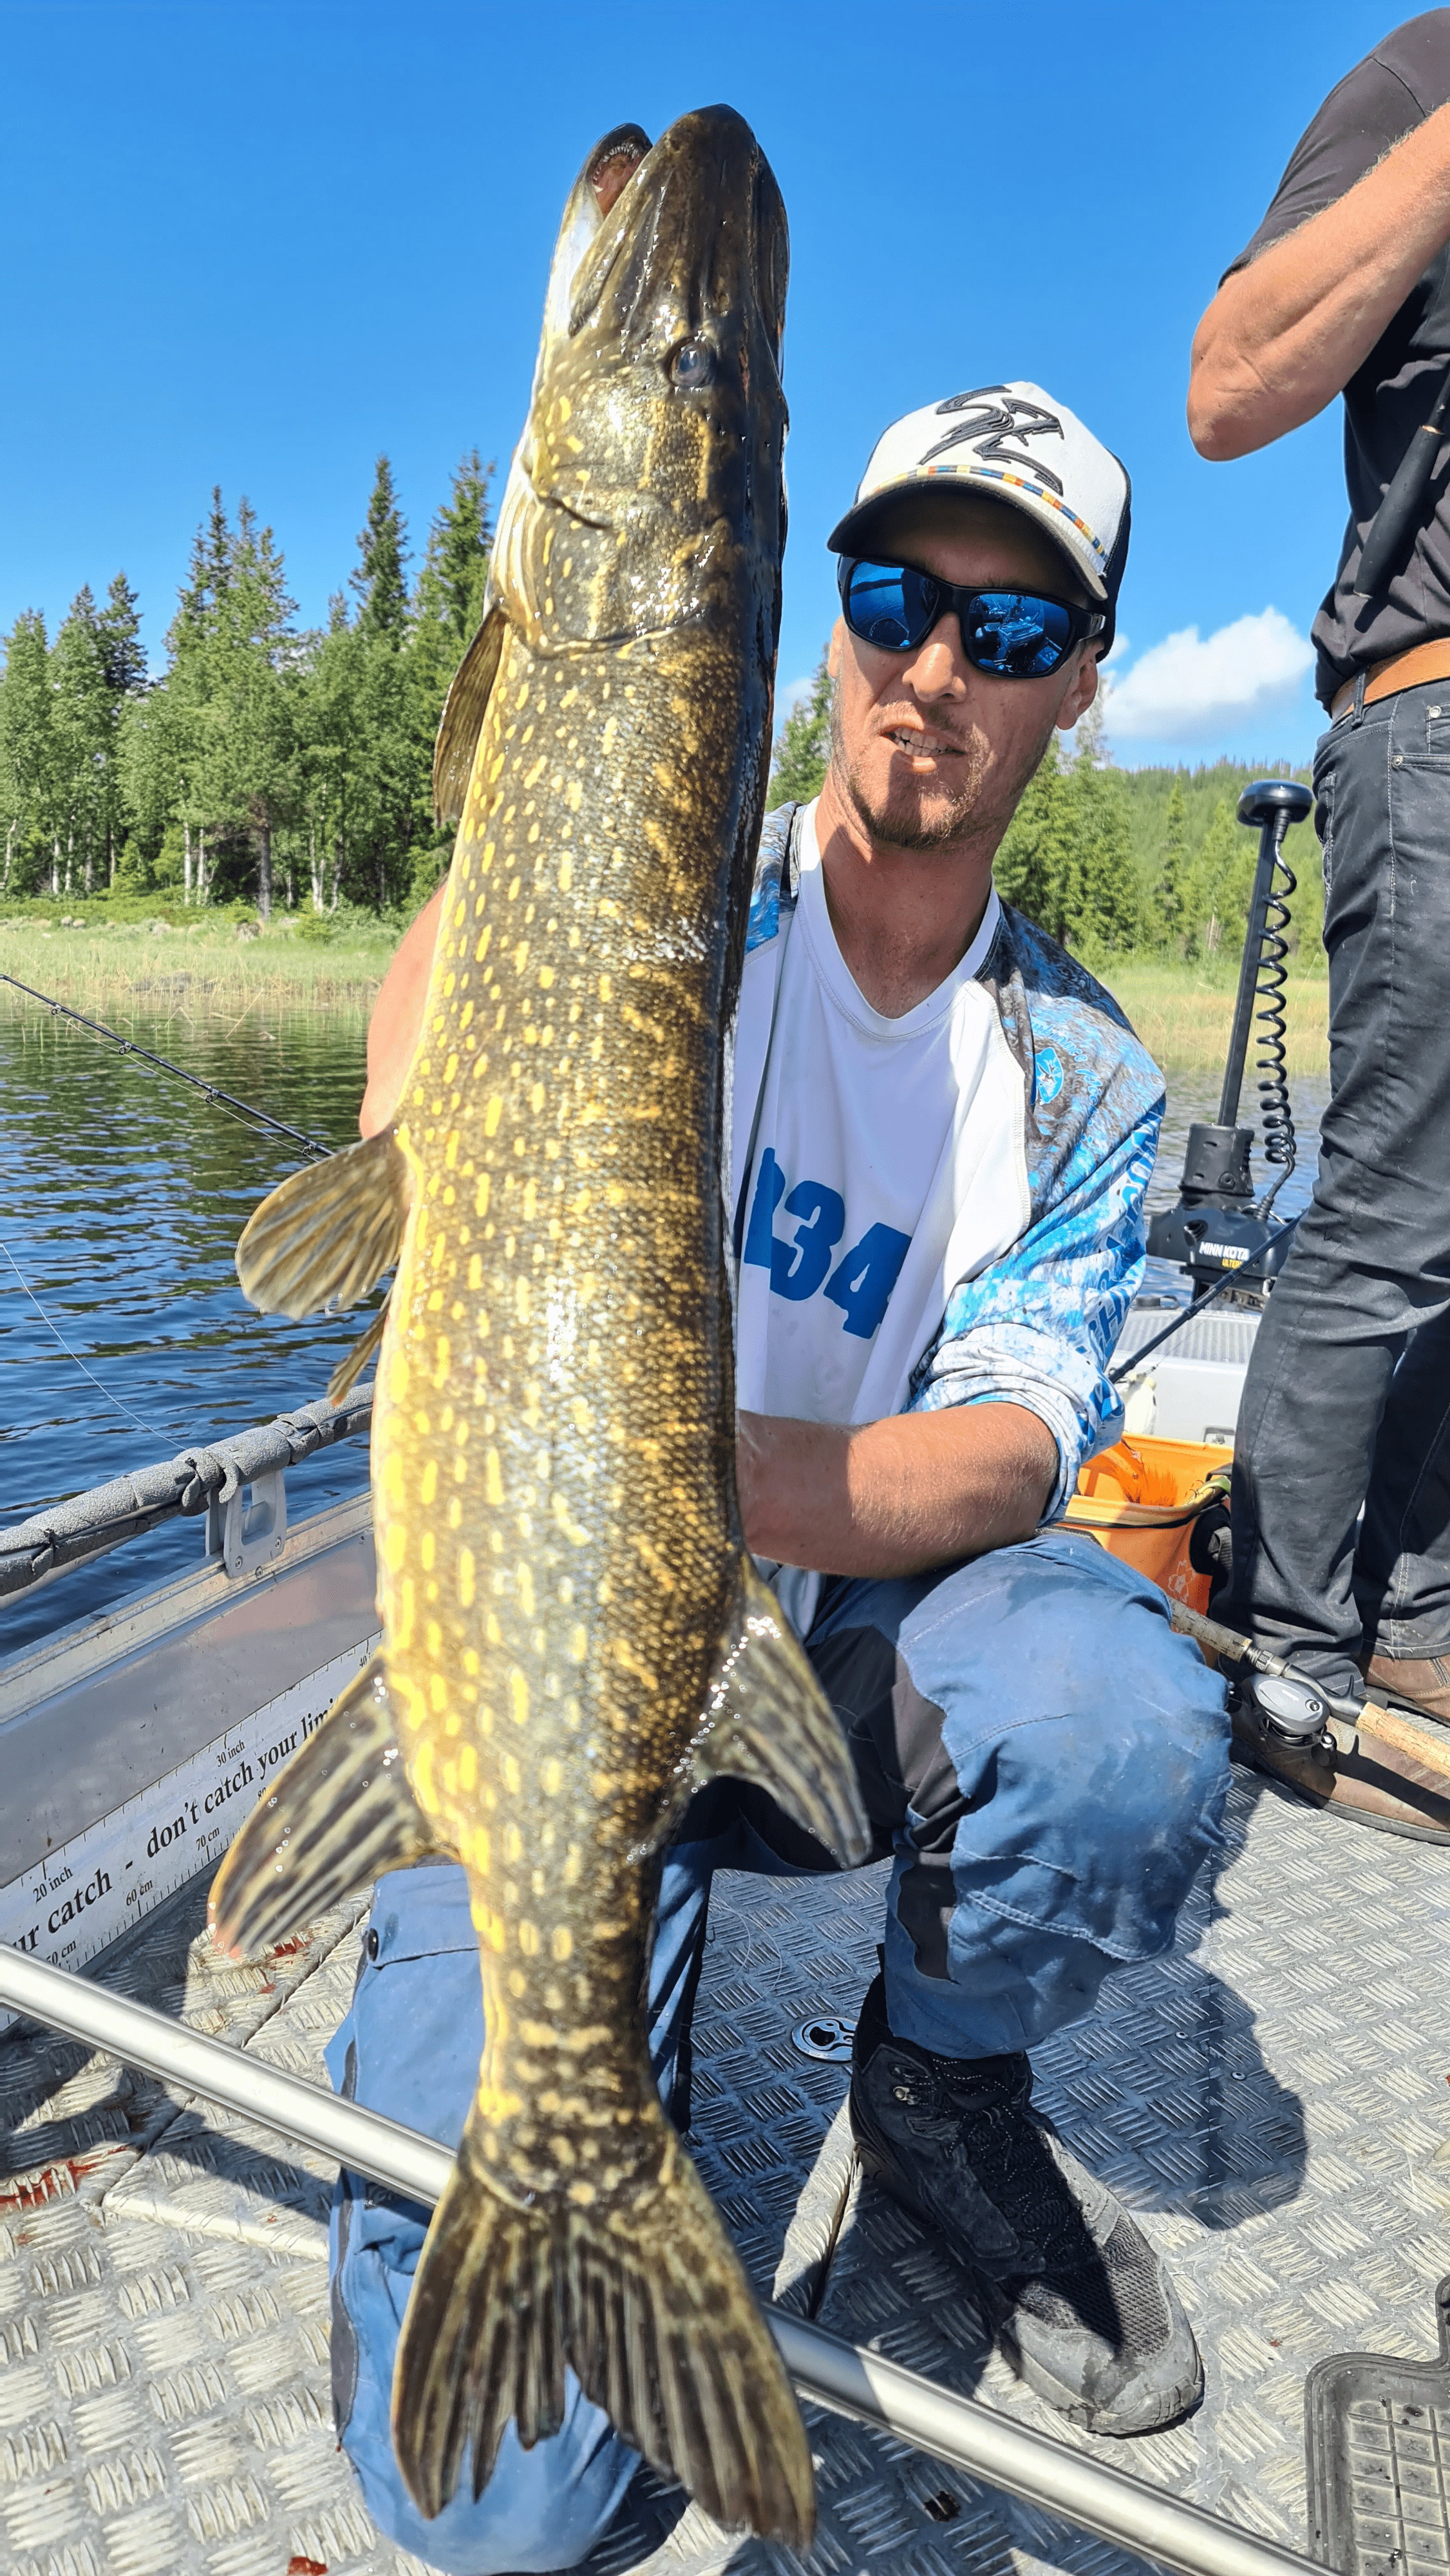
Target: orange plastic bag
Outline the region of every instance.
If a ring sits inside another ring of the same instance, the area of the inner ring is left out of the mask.
[[[1203,1614],[1209,1609],[1210,1577],[1192,1566],[1189,1545],[1195,1523],[1204,1511],[1225,1500],[1231,1447],[1139,1436],[1123,1440],[1091,1460],[1080,1472],[1077,1491],[1066,1509],[1067,1525],[1085,1531],[1159,1585],[1165,1592]]]

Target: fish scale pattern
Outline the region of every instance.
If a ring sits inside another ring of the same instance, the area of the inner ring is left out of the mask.
[[[1439,2004],[1450,1903],[1450,1854],[1305,1813],[1271,1785],[1236,1774],[1224,1855],[1195,1882],[1172,1952],[1122,1975],[1092,2019],[1037,2052],[1038,2097],[1075,2150],[1111,2180],[1172,2266],[1204,2349],[1208,2395],[1195,2419],[1127,2447],[1075,2435],[1016,2382],[991,2347],[963,2276],[942,2243],[854,2176],[844,2109],[847,2067],[800,2056],[793,2033],[823,2013],[849,2020],[874,1969],[884,1872],[793,1884],[726,1878],[717,1883],[697,2017],[693,2150],[759,2290],[845,2334],[1276,2539],[1304,2542],[1303,2378],[1313,2361],[1353,2345],[1420,2359],[1434,2346],[1434,2285],[1450,2268],[1450,2061]],[[278,2576],[294,2555],[341,2576],[420,2576],[370,2525],[331,2429],[325,2253],[326,2178],[264,2131],[163,2097],[65,2042],[19,2036],[0,2045],[7,2193],[0,2238],[0,2564],[25,2576]],[[645,2472],[588,2576],[1030,2576],[1130,2576],[1125,2554],[814,2407],[807,2409],[821,2519],[810,2556],[728,2536]],[[316,1928],[284,1968],[222,1969],[201,1940],[202,1892],[185,1890],[104,1972],[126,1988],[313,2080],[355,1975],[361,1894]],[[125,2129],[78,2149],[86,2123],[120,2101]],[[106,2158],[69,2176],[67,2156]]]

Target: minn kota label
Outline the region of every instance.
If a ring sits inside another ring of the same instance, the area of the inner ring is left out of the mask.
[[[320,1723],[337,1695],[374,1651],[376,1636],[333,1659],[199,1750],[155,1782],[0,1888],[0,1942],[74,1971],[149,1914],[182,1884],[215,1864],[292,1754]],[[0,2012],[0,2031],[15,2018]]]

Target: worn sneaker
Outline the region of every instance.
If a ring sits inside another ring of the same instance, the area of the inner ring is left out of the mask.
[[[1168,2277],[1138,2227],[1110,2191],[1072,2158],[1048,2124],[1029,2110],[1033,2074],[1025,2053],[963,2061],[895,2038],[886,2019],[884,1981],[879,1975],[865,1998],[856,2032],[850,2098],[852,2128],[864,2171],[938,2232],[974,2278],[1000,2345],[1019,2375],[1073,2423],[1098,2434],[1123,2436],[1158,2430],[1190,2410],[1203,2392],[1202,2366],[1191,2329]]]

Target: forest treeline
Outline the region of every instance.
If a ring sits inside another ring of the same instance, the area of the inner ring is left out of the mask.
[[[84,587],[51,641],[40,613],[22,614],[6,639],[0,687],[0,896],[63,899],[163,895],[187,905],[243,901],[267,916],[275,902],[330,913],[347,903],[381,912],[417,901],[444,873],[452,835],[433,826],[430,789],[433,742],[446,691],[481,617],[490,538],[489,469],[474,451],[465,456],[431,525],[417,580],[410,582],[408,537],[387,457],[380,458],[349,584],[332,596],[325,630],[299,630],[280,548],[244,498],[230,518],[218,489],[197,532],[158,678],[148,676],[135,590],[118,572],[101,607]]]
[[[1000,891],[1093,967],[1130,954],[1193,963],[1238,959],[1246,935],[1259,835],[1236,821],[1236,806],[1244,785],[1267,772],[1222,762],[1196,770],[1117,770],[1104,757],[1104,709],[1100,700],[1079,725],[1071,755],[1054,735],[997,854],[993,872]],[[776,744],[769,803],[814,796],[824,776],[830,741],[831,687],[823,656],[804,699],[788,716]],[[1322,966],[1323,885],[1318,841],[1307,823],[1287,835],[1285,856],[1300,880],[1293,904],[1290,946],[1304,969]],[[1280,762],[1270,772],[1308,777]]]
[[[378,914],[414,908],[445,872],[453,835],[431,819],[432,748],[447,689],[481,618],[490,544],[489,469],[474,450],[462,459],[410,582],[408,535],[387,456],[379,458],[354,567],[320,631],[299,629],[280,548],[244,499],[230,518],[218,489],[197,532],[158,677],[148,674],[134,589],[118,572],[101,605],[83,588],[51,641],[39,612],[22,614],[5,641],[0,686],[0,903],[29,897],[114,908],[138,898],[192,906],[240,903],[268,915],[275,903],[317,917],[351,905]],[[1234,818],[1238,794],[1253,772],[1222,763],[1195,771],[1118,771],[1105,758],[1100,709],[1080,723],[1070,757],[1055,735],[996,857],[1000,890],[1092,965],[1131,953],[1195,962],[1237,957],[1245,934],[1257,842]],[[816,793],[829,749],[831,690],[824,659],[775,743],[770,802]],[[1305,966],[1321,962],[1322,882],[1313,830],[1297,827],[1287,851],[1302,880],[1290,939]]]

